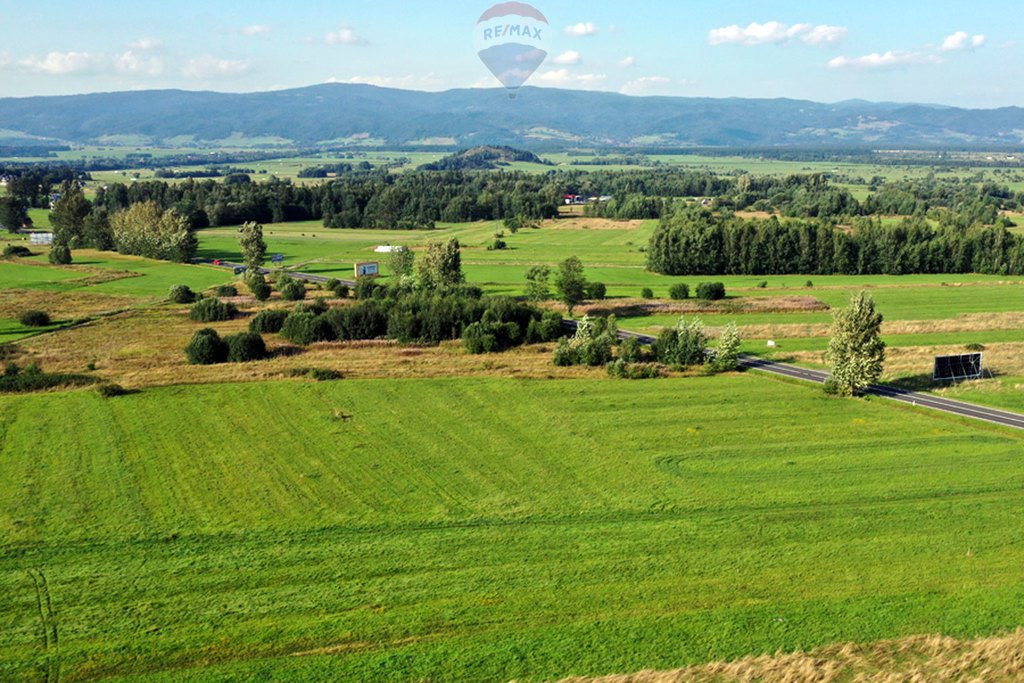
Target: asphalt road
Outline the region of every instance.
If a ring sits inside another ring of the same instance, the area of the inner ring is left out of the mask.
[[[917,407],[926,408],[961,417],[988,422],[1002,426],[1024,430],[1024,415],[1009,411],[1001,410],[932,395],[880,385],[875,385],[865,393]],[[828,372],[810,369],[750,356],[741,356],[739,364],[742,368],[823,385],[830,376]],[[646,344],[652,344],[656,339],[652,336],[624,331],[620,331],[620,338],[634,337]],[[566,321],[566,326],[570,329],[575,329],[576,325],[575,321]]]

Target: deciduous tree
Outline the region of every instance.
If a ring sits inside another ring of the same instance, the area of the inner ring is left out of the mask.
[[[263,237],[263,226],[256,221],[249,221],[244,224],[240,231],[239,243],[245,265],[250,273],[258,272],[262,267],[266,257],[267,247]]]
[[[582,263],[578,257],[573,256],[565,260],[559,265],[555,275],[554,284],[558,299],[567,306],[570,317],[574,308],[585,300],[586,296],[587,284]]]
[[[877,311],[874,300],[863,291],[853,297],[848,307],[836,313],[832,329],[832,337],[825,357],[833,372],[830,387],[840,394],[848,396],[867,388],[879,380],[883,370],[886,346],[881,337],[882,314]]]

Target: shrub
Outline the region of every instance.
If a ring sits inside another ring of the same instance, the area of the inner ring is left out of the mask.
[[[671,286],[669,292],[671,300],[686,300],[690,298],[690,293],[689,286],[685,283],[678,283]]]
[[[333,369],[315,368],[307,371],[306,376],[313,380],[320,382],[329,381],[334,381],[343,379],[343,375],[339,372]]]
[[[197,302],[191,307],[189,315],[191,320],[199,322],[213,322],[226,321],[232,319],[238,312],[236,307],[230,303],[225,303],[213,298],[208,299],[203,299]]]
[[[228,348],[227,361],[235,363],[239,363],[262,360],[268,356],[265,343],[261,335],[254,332],[243,332],[224,338]]]
[[[97,393],[104,398],[112,398],[131,394],[132,392],[115,383],[108,383],[97,386]]]
[[[18,319],[21,324],[27,327],[45,327],[51,325],[51,318],[47,312],[36,310],[29,310],[20,314]]]
[[[321,297],[318,297],[311,302],[299,304],[294,308],[297,311],[311,312],[317,315],[320,315],[327,312],[330,308],[325,298]]]
[[[334,294],[338,298],[344,299],[349,297],[350,289],[348,285],[341,282],[340,280],[332,278],[326,284],[326,289]]]
[[[807,282],[806,280],[805,287],[808,288],[813,288],[814,284],[813,285],[813,281],[809,280]]]
[[[726,298],[726,290],[724,284],[720,282],[711,283],[705,282],[699,284],[696,291],[698,299],[706,301],[717,301]]]
[[[219,297],[238,297],[238,292],[237,288],[233,285],[222,285],[216,288],[216,295]]]
[[[169,298],[173,303],[180,304],[190,304],[194,302],[196,298],[195,293],[186,285],[175,285],[170,290]]]
[[[249,326],[249,330],[254,333],[271,334],[276,334],[280,332],[290,312],[283,310],[263,310],[251,319]]]
[[[490,251],[499,250],[503,250],[507,249],[507,243],[502,239],[496,238],[492,243],[488,245],[487,249]]]
[[[641,298],[648,300],[654,299],[655,297],[653,290],[650,288],[643,288],[641,294]]]
[[[378,291],[386,289],[382,284],[378,282],[373,278],[360,278],[356,281],[355,292],[355,299],[363,301],[374,298]]]
[[[49,256],[49,263],[56,265],[67,265],[72,263],[72,256],[70,248],[65,245],[54,245],[51,249]]]
[[[593,300],[604,300],[607,295],[607,288],[604,283],[596,282],[587,283],[587,298]]]
[[[306,290],[305,285],[301,282],[293,280],[288,280],[280,289],[281,297],[287,301],[297,301],[305,299],[306,295]]]
[[[977,343],[970,343],[965,346],[965,350],[972,352],[982,352],[986,350],[986,348],[984,345]]]
[[[620,343],[618,350],[619,359],[628,363],[635,363],[640,361],[643,357],[643,347],[639,340],[635,337],[628,337]]]
[[[556,341],[565,335],[565,330],[562,316],[555,312],[547,311],[542,314],[541,320],[534,319],[529,322],[526,333],[526,344],[536,344]]]
[[[382,305],[372,300],[355,306],[349,306],[333,309],[324,316],[330,323],[338,340],[352,340],[375,339],[385,336],[388,330],[389,324],[388,314]]]
[[[565,366],[583,365],[594,367],[606,365],[612,361],[612,350],[617,334],[617,329],[613,320],[596,320],[586,317],[578,324],[576,334],[571,338],[561,340],[555,350],[554,357],[554,365]]]
[[[28,248],[21,245],[6,245],[3,251],[3,257],[7,258],[18,257],[27,257],[32,256],[32,252]]]
[[[228,346],[215,330],[207,328],[196,332],[189,344],[185,348],[185,353],[190,363],[194,365],[211,365],[225,362],[228,357]]]
[[[467,352],[478,355],[478,354],[493,353],[499,351],[498,339],[491,329],[490,325],[479,322],[472,324],[465,329],[462,339],[463,345]]]
[[[760,289],[765,289],[769,286],[767,281],[763,281],[759,283],[758,283],[757,287]]]
[[[610,363],[606,366],[609,376],[615,378],[633,380],[654,379],[659,378],[664,376],[664,367],[655,363],[633,363],[620,359]]]
[[[842,389],[838,381],[831,377],[829,377],[824,383],[823,388],[825,394],[832,396],[838,396],[842,394]]]
[[[702,323],[698,320],[691,321],[681,320],[676,327],[664,330],[660,335],[654,346],[655,355],[659,362],[669,366],[686,367],[705,364],[707,357],[707,350],[708,340],[704,332]]]
[[[246,283],[253,297],[259,301],[268,301],[271,295],[271,289],[264,276],[260,273],[252,272],[246,279]]]
[[[44,373],[38,365],[33,362],[21,371],[14,363],[9,363],[3,375],[0,379],[0,392],[23,392],[38,391],[63,386],[80,386],[96,383],[96,379],[91,377],[79,375],[59,373]]]
[[[306,311],[294,311],[287,317],[280,332],[281,336],[293,343],[303,346],[324,341],[332,341],[337,338],[334,328],[325,316]]]

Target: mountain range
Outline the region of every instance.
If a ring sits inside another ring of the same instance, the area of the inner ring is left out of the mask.
[[[1018,147],[1024,144],[1024,108],[968,109],[934,105],[877,103],[854,100],[832,104],[786,99],[639,97],[611,93],[526,87],[513,99],[503,90],[464,89],[441,92],[408,91],[357,84],[324,84],[296,89],[244,94],[167,90],[139,91],[46,97],[0,98],[0,144],[86,144],[287,146],[316,147],[517,145],[537,149],[581,147],[776,147],[971,148]]]

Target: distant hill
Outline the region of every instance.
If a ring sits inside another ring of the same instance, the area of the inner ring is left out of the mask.
[[[517,149],[507,146],[479,146],[452,154],[437,161],[420,166],[420,170],[434,171],[453,170],[494,170],[501,166],[505,166],[515,162],[523,162],[539,164],[551,163],[545,161],[532,152]]]
[[[431,93],[349,84],[326,84],[291,90],[243,94],[163,90],[66,96],[0,99],[0,145],[28,139],[58,143],[159,144],[181,146],[190,144],[320,146],[428,146],[463,147],[503,145],[544,149],[578,146],[863,147],[971,147],[1020,146],[1024,140],[1024,108],[974,110],[937,106],[849,101],[829,105],[788,99],[758,100],[627,96],[614,93],[525,88],[512,100],[501,90],[465,89]]]

